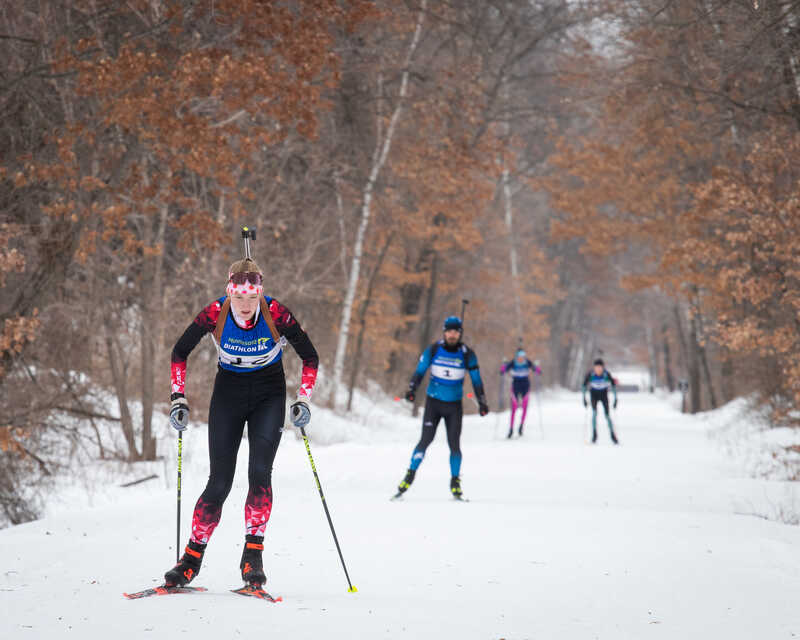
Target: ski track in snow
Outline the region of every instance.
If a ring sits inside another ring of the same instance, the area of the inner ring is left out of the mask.
[[[399,415],[393,437],[382,431],[373,440],[311,447],[356,594],[349,594],[301,440],[285,433],[273,475],[275,503],[265,542],[267,589],[285,602],[271,604],[226,593],[240,584],[238,565],[242,547],[247,445],[241,447],[236,480],[195,585],[208,587],[209,593],[126,600],[120,594],[156,585],[175,559],[175,492],[164,480],[114,492],[112,502],[91,508],[74,501],[54,506],[46,519],[0,531],[0,638],[191,638],[197,640],[247,637],[326,638],[591,639],[800,638],[800,529],[749,515],[763,511],[771,489],[788,484],[748,478],[719,450],[704,419],[680,415],[664,398],[622,393],[617,418],[621,447],[612,447],[601,415],[598,445],[585,444],[585,416],[578,394],[547,394],[543,407],[545,438],[540,437],[534,399],[523,439],[506,440],[508,414],[464,418],[462,485],[469,504],[450,499],[448,454],[442,425],[404,501],[388,500],[403,475],[419,432],[419,421]],[[185,436],[182,545],[187,539],[191,509],[207,477],[205,431],[197,428]],[[313,431],[325,431],[327,413],[318,409]]]

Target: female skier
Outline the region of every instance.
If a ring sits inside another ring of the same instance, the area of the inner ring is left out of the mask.
[[[271,474],[285,419],[286,384],[281,351],[288,341],[302,360],[303,365],[300,389],[289,411],[294,426],[305,426],[310,420],[309,402],[317,374],[318,355],[309,338],[287,308],[263,293],[263,273],[254,261],[248,258],[230,265],[226,295],[212,302],[201,311],[179,339],[172,352],[171,377],[172,385],[170,423],[178,431],[186,429],[189,407],[184,395],[187,357],[206,333],[212,333],[218,353],[218,368],[209,410],[208,429],[210,472],[208,481],[194,508],[190,537],[181,560],[165,574],[165,586],[182,586],[192,581],[199,572],[207,544],[220,519],[222,506],[232,486],[238,449],[246,422],[248,426],[249,457],[248,474],[249,488],[245,504],[245,544],[240,564],[241,574],[245,583],[259,590],[266,580],[262,559],[264,533],[273,505]]]
[[[541,376],[542,370],[538,363],[531,362],[523,349],[519,347],[513,359],[502,364],[500,370],[501,376],[510,371],[512,376],[511,399],[511,408],[509,432],[507,437],[511,438],[513,434],[515,413],[518,406],[521,406],[521,419],[518,432],[522,437],[527,412],[530,388],[530,373]]]

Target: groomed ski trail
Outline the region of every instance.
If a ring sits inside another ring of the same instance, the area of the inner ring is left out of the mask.
[[[114,505],[89,509],[81,506],[47,519],[1,531],[0,638],[112,638],[182,637],[205,640],[253,635],[333,640],[348,638],[570,639],[789,638],[800,635],[800,529],[746,515],[760,510],[773,483],[745,478],[708,437],[704,420],[680,415],[666,401],[647,395],[621,394],[616,427],[622,446],[612,447],[602,415],[598,420],[599,444],[585,445],[584,416],[579,394],[543,395],[544,441],[530,421],[525,437],[506,440],[508,413],[496,432],[494,417],[467,416],[464,424],[462,486],[472,502],[456,505],[449,492],[448,453],[441,428],[404,500],[387,501],[405,472],[419,430],[398,416],[398,437],[375,444],[353,442],[315,449],[315,460],[351,577],[359,592],[349,594],[302,443],[285,434],[274,470],[275,503],[265,542],[266,589],[286,597],[280,607],[265,608],[247,598],[213,597],[238,581],[243,530],[247,445],[243,442],[234,486],[195,583],[210,590],[201,597],[122,598],[123,590],[158,585],[175,558],[174,488],[152,483],[121,491]],[[184,524],[205,481],[205,429],[195,429],[185,436]],[[317,411],[311,432],[325,430],[324,412]]]

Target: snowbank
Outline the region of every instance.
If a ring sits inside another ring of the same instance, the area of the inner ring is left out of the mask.
[[[782,481],[800,481],[800,430],[789,428],[775,428],[771,426],[766,409],[754,407],[749,399],[739,398],[718,409],[701,415],[708,426],[712,435],[727,454],[741,465],[748,475],[769,480]]]

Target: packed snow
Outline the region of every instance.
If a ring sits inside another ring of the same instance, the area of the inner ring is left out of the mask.
[[[195,640],[247,637],[336,639],[341,638],[577,639],[800,638],[800,528],[776,520],[790,521],[798,484],[765,472],[754,478],[743,454],[730,449],[739,406],[695,418],[678,413],[678,399],[643,393],[621,394],[616,419],[621,446],[611,445],[602,415],[598,420],[599,443],[587,445],[588,417],[578,394],[558,391],[542,393],[541,416],[534,398],[523,438],[506,439],[509,412],[464,418],[462,485],[469,502],[459,503],[450,498],[448,454],[442,426],[404,500],[389,500],[405,471],[420,430],[420,419],[410,417],[406,403],[360,398],[357,413],[347,418],[314,408],[312,452],[351,577],[359,592],[349,593],[302,442],[287,428],[272,475],[276,500],[267,533],[265,559],[269,591],[285,599],[276,605],[228,593],[240,584],[238,565],[242,547],[247,444],[241,446],[237,478],[195,584],[209,588],[207,593],[126,600],[121,594],[157,585],[176,557],[175,437],[165,426],[159,446],[165,461],[132,466],[105,462],[61,483],[42,520],[1,531],[0,638],[191,638]],[[192,507],[207,477],[206,426],[194,425],[184,436],[182,546],[186,541]],[[159,477],[126,489],[119,484],[154,473]]]

